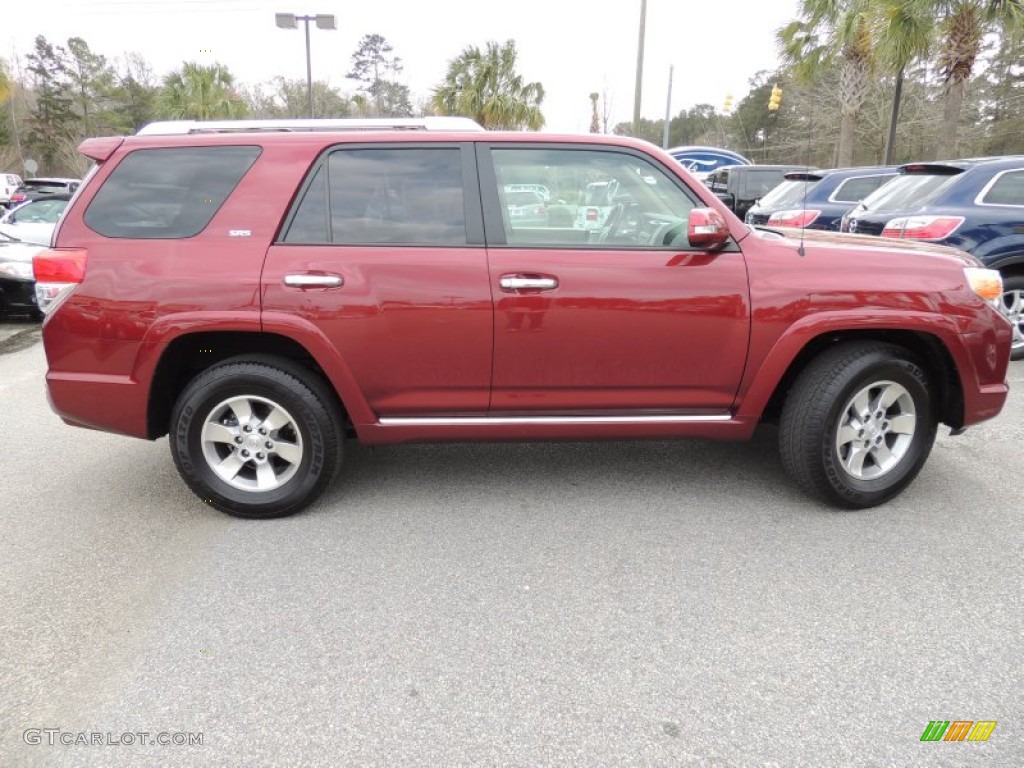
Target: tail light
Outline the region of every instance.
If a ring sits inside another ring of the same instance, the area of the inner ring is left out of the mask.
[[[19,203],[23,202],[27,199],[27,195],[23,193],[15,193],[10,196],[10,203]]]
[[[541,205],[536,207],[535,212],[536,215],[543,215],[547,212],[545,207]]]
[[[88,256],[86,249],[47,249],[33,256],[33,269],[37,302],[40,310],[50,313],[84,280]]]
[[[586,212],[586,221],[598,221],[598,210],[595,208],[588,208]]]
[[[881,234],[885,237],[904,239],[927,240],[941,240],[951,235],[965,221],[965,217],[947,216],[911,216],[891,219],[886,224]]]
[[[820,210],[798,209],[792,209],[788,210],[778,211],[770,215],[767,224],[771,226],[801,228],[809,226],[821,214]]]

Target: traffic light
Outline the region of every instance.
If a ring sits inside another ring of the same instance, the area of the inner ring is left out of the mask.
[[[768,105],[768,109],[771,111],[777,111],[780,105],[782,94],[781,88],[776,83],[772,89],[770,99]]]
[[[724,101],[723,106],[723,113],[727,115],[731,113],[732,109],[733,98],[732,94],[727,94]]]

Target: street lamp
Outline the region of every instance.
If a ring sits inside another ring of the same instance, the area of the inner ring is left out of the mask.
[[[287,29],[296,29],[298,21],[304,21],[305,31],[307,74],[307,90],[308,106],[310,117],[314,117],[312,93],[309,22],[314,21],[318,29],[333,30],[337,29],[334,15],[326,14],[320,14],[309,16],[299,16],[288,13],[275,13],[276,27]]]

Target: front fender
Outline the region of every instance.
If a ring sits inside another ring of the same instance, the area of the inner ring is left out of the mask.
[[[973,361],[953,318],[932,313],[873,309],[868,313],[862,308],[837,311],[826,311],[803,317],[791,324],[777,340],[760,362],[748,368],[738,394],[739,402],[736,417],[747,420],[759,420],[779,383],[802,350],[815,339],[836,333],[883,331],[908,331],[928,334],[938,339],[949,351],[956,365],[959,378],[966,394],[971,380],[975,378]]]

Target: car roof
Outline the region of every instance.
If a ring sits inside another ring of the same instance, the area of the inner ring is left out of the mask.
[[[784,175],[786,180],[805,180],[809,178],[815,180],[820,180],[826,177],[836,175],[843,175],[854,177],[861,175],[867,176],[874,175],[883,175],[887,173],[897,174],[900,166],[864,166],[862,167],[825,168],[816,168],[792,171]]]
[[[928,161],[904,164],[900,166],[900,172],[925,172],[954,174],[978,167],[984,167],[992,169],[1012,168],[1024,164],[1024,155],[1009,155],[1005,156],[997,156],[957,159],[948,161]]]

